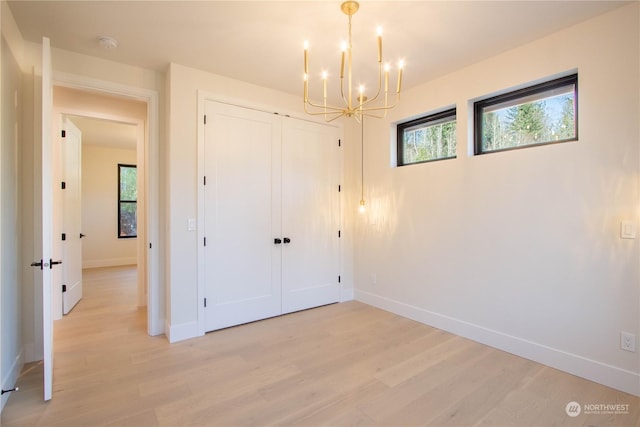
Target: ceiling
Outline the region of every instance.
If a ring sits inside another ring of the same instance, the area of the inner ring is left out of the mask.
[[[303,42],[308,39],[310,52],[310,74],[312,79],[326,69],[334,78],[339,68],[339,46],[347,37],[347,17],[340,10],[341,1],[54,1],[8,1],[24,39],[38,43],[44,35],[49,37],[54,47],[150,69],[162,71],[172,62],[301,96],[303,67]],[[384,33],[384,58],[393,64],[400,59],[406,60],[402,87],[409,88],[620,6],[626,2],[605,1],[388,1],[360,0],[360,9],[353,17],[354,84],[374,85],[376,70],[376,27],[382,26]],[[118,40],[119,47],[107,51],[98,45],[98,36],[109,36]]]
[[[91,145],[121,149],[135,150],[137,147],[137,127],[136,125],[101,119],[79,116],[70,115],[69,117],[74,124],[78,127],[82,134],[82,145]]]

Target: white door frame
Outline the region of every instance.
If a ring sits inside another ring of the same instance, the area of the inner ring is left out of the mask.
[[[144,181],[146,185],[146,239],[139,239],[138,248],[138,260],[143,259],[147,250],[146,265],[146,277],[148,288],[147,296],[148,334],[154,336],[164,333],[164,309],[165,293],[160,283],[159,224],[159,100],[157,91],[66,73],[54,71],[53,80],[55,85],[76,89],[84,90],[88,89],[109,94],[146,102],[147,106],[147,117],[148,129],[147,138],[143,138],[143,142],[139,141],[137,149],[139,160],[143,156],[145,168],[144,175]]]

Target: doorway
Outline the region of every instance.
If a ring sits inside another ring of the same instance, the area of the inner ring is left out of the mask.
[[[135,167],[136,175],[143,177],[146,169],[144,152],[148,106],[146,102],[128,99],[120,96],[108,95],[91,90],[54,86],[54,129],[54,140],[61,139],[60,147],[65,147],[61,137],[66,121],[70,122],[78,128],[81,134],[82,216],[82,268],[111,267],[130,265],[137,265],[137,306],[146,306],[148,300],[145,211],[147,190],[144,179],[136,179],[137,207],[135,234],[129,233],[124,237],[120,232],[119,178],[120,165],[124,164]],[[64,304],[63,292],[54,292],[53,308],[54,319],[59,319],[62,315]],[[69,213],[64,211],[64,204],[59,204],[58,215],[54,215],[54,223],[61,224]],[[66,243],[61,241],[59,246],[63,248]],[[54,158],[61,157],[54,153]]]

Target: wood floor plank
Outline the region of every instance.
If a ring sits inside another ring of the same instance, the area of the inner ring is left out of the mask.
[[[52,402],[42,402],[42,364],[27,364],[18,382],[21,391],[12,394],[0,418],[3,427],[26,426],[223,426],[408,426],[412,425],[495,426],[639,426],[640,399],[603,386],[357,302],[339,303],[210,333],[205,336],[170,345],[164,337],[149,337],[146,333],[146,310],[137,307],[135,267],[90,269],[84,272],[85,296],[69,315],[55,323],[54,393]],[[564,409],[568,402],[629,405],[626,414],[583,414],[571,419]]]

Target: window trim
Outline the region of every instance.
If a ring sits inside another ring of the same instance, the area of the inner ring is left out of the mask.
[[[474,155],[481,155],[547,145],[579,140],[578,133],[579,126],[578,123],[578,73],[573,74],[551,80],[491,97],[475,101],[473,105],[474,109]],[[534,95],[568,85],[574,84],[574,109],[575,137],[558,140],[504,148],[487,151],[483,151],[482,146],[483,120],[482,121],[483,110],[490,106]]]
[[[121,203],[135,203],[136,209],[137,212],[137,200],[125,200],[121,199],[121,172],[122,168],[136,168],[136,183],[137,181],[137,165],[131,164],[124,164],[118,163],[118,168],[117,199],[117,235],[118,239],[122,239],[137,238],[137,220],[136,223],[136,235],[121,235]]]
[[[434,125],[441,123],[447,122],[452,120],[445,120],[453,117],[453,122],[456,121],[456,131],[457,129],[457,109],[455,106],[436,113],[429,114],[404,122],[398,123],[396,126],[396,143],[397,167],[407,166],[457,158],[457,154],[451,156],[406,163],[403,161],[404,133],[407,129],[423,124],[428,123]]]

